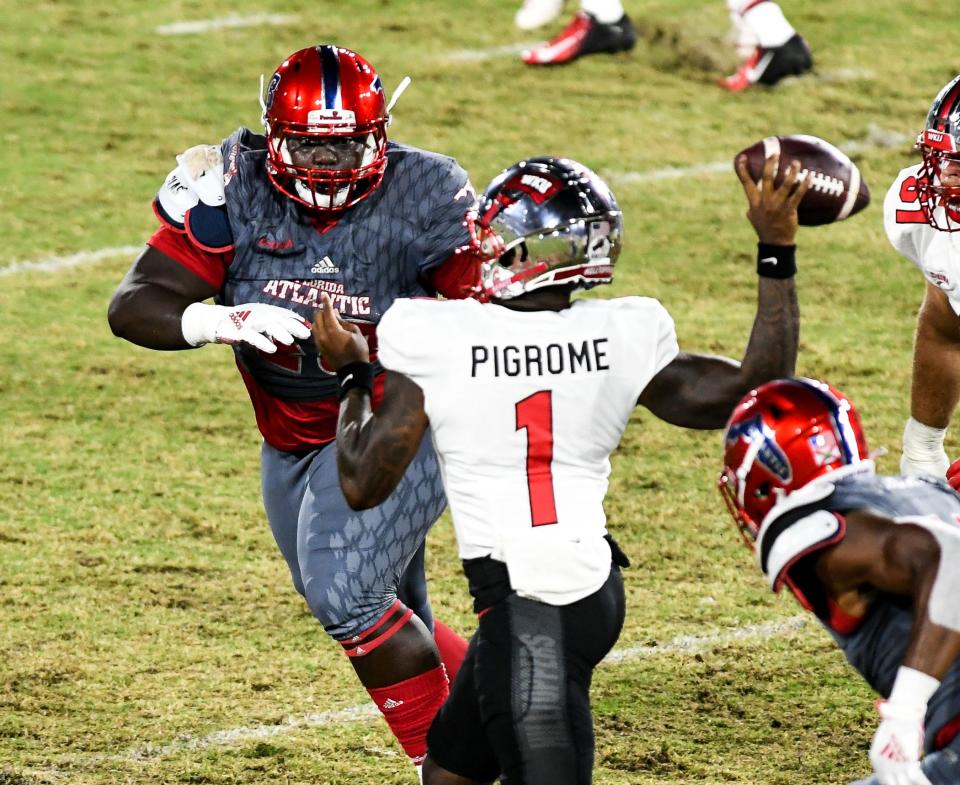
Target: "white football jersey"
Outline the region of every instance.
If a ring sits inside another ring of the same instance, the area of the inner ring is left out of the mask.
[[[917,193],[917,179],[922,165],[918,164],[902,170],[888,191],[884,203],[884,224],[889,240],[898,251],[921,269],[926,279],[944,291],[954,312],[960,315],[960,232],[945,232],[937,230],[928,223]],[[938,218],[942,219],[943,207],[937,207]]]
[[[679,352],[672,318],[658,301],[649,298],[627,297],[606,300],[579,300],[566,310],[524,312],[471,300],[396,300],[378,325],[379,358],[384,367],[407,375],[422,388],[462,559],[490,556],[506,563],[513,589],[521,595],[555,605],[572,603],[598,590],[609,576],[610,557],[603,506],[610,470],[609,455],[617,446],[639,396],[648,383]]]

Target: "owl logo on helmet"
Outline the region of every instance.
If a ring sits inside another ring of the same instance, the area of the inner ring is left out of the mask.
[[[586,166],[566,158],[540,157],[524,160],[505,170],[488,185],[481,198],[476,224],[481,247],[490,258],[482,267],[478,298],[483,299],[509,299],[545,286],[568,285],[583,289],[612,281],[613,269],[622,247],[623,225],[622,213],[609,187]],[[507,270],[518,257],[526,264],[519,273]]]
[[[868,450],[858,414],[846,396],[825,383],[809,379],[799,378],[773,381],[757,388],[746,395],[735,408],[728,422],[724,437],[724,463],[717,486],[748,545],[755,543],[763,520],[773,507],[791,493],[836,470],[868,460]]]
[[[926,119],[925,126],[917,138],[916,147],[922,154],[923,162],[917,181],[917,192],[923,208],[923,212],[929,224],[940,231],[960,231],[960,176],[954,174],[950,179],[952,184],[944,184],[942,175],[946,164],[953,164],[960,168],[960,76],[957,76],[940,91],[931,106]]]
[[[368,196],[381,183],[387,164],[387,143],[386,130],[390,117],[380,78],[369,62],[351,50],[331,45],[318,45],[293,52],[277,69],[270,81],[262,106],[267,145],[266,172],[273,185],[286,196],[316,211],[335,211],[349,208]],[[324,144],[335,148],[341,157],[336,164],[317,164],[298,154]]]

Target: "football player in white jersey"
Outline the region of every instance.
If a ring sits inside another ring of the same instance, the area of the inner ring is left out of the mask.
[[[744,360],[680,352],[671,317],[657,300],[639,296],[571,301],[573,291],[610,281],[622,242],[622,214],[609,188],[589,169],[569,159],[532,158],[507,169],[487,187],[476,223],[490,259],[483,271],[479,301],[398,300],[386,312],[378,328],[379,356],[388,373],[384,400],[373,413],[366,341],[324,299],[313,330],[318,347],[338,371],[342,394],[337,443],[340,483],[349,503],[357,509],[375,505],[397,482],[430,424],[479,627],[448,699],[431,726],[423,772],[426,785],[468,785],[501,779],[512,784],[584,785],[591,782],[594,744],[588,691],[593,669],[616,642],[624,619],[624,593],[619,568],[626,561],[607,533],[603,505],[610,469],[610,458],[638,402],[666,421],[691,428],[720,428],[746,390],[794,368],[798,344],[799,312],[794,281],[797,206],[807,186],[798,180],[799,163],[793,161],[780,188],[773,188],[774,156],[766,164],[761,188],[750,179],[742,159],[737,168],[749,202],[748,216],[760,237],[758,310]]]
[[[902,474],[928,474],[942,478],[950,466],[951,484],[960,488],[959,466],[952,467],[943,446],[946,430],[960,397],[960,221],[960,75],[941,90],[930,108],[924,128],[916,142],[924,161],[901,171],[886,195],[884,206],[884,223],[889,240],[899,252],[920,268],[926,279],[925,295],[919,312],[914,348],[910,416],[904,429],[901,468]]]

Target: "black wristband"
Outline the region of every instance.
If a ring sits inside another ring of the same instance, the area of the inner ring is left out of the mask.
[[[796,273],[796,245],[773,245],[760,242],[758,246],[757,259],[757,274],[763,277],[782,279],[793,277]]]
[[[351,389],[358,388],[365,390],[368,394],[372,392],[373,371],[372,364],[368,362],[356,361],[347,364],[337,369],[337,375],[339,382],[339,400],[343,400]]]

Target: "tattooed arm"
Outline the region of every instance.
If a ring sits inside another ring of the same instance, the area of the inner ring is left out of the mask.
[[[759,282],[759,304],[751,335],[742,363],[723,357],[698,354],[681,353],[650,381],[638,400],[660,418],[675,425],[699,429],[715,429],[723,427],[737,402],[750,390],[766,381],[794,375],[799,337],[799,308],[793,278],[781,280],[761,278]]]
[[[794,374],[799,340],[799,307],[793,275],[783,278],[760,276],[757,311],[747,348],[741,363],[728,358],[697,354],[681,353],[652,379],[637,401],[667,422],[689,428],[712,429],[723,427],[733,408],[746,392],[764,382]],[[747,170],[745,156],[737,159],[736,168],[748,202],[747,217],[756,231],[761,244],[775,252],[793,250],[798,225],[797,208],[809,185],[809,179],[798,182],[799,162],[793,161],[786,171],[781,185],[775,188],[773,184],[779,161],[777,155],[766,159],[760,185],[754,183]],[[773,258],[774,268],[780,262]]]
[[[326,361],[338,371],[342,390],[348,390],[341,398],[336,438],[338,469],[342,491],[352,509],[366,509],[382,503],[397,486],[418,448],[428,424],[421,388],[405,375],[387,370],[385,378],[385,395],[376,412],[372,410],[369,383],[356,383],[365,373],[369,379],[369,348],[357,325],[341,321],[328,294],[321,293],[321,308],[315,314],[313,330],[314,342]]]
[[[383,401],[374,414],[371,409],[370,393],[357,388],[351,389],[341,403],[337,429],[337,461],[341,487],[351,509],[366,509],[382,503],[396,487],[417,451],[428,424],[422,391],[418,385],[403,374],[387,371]]]

